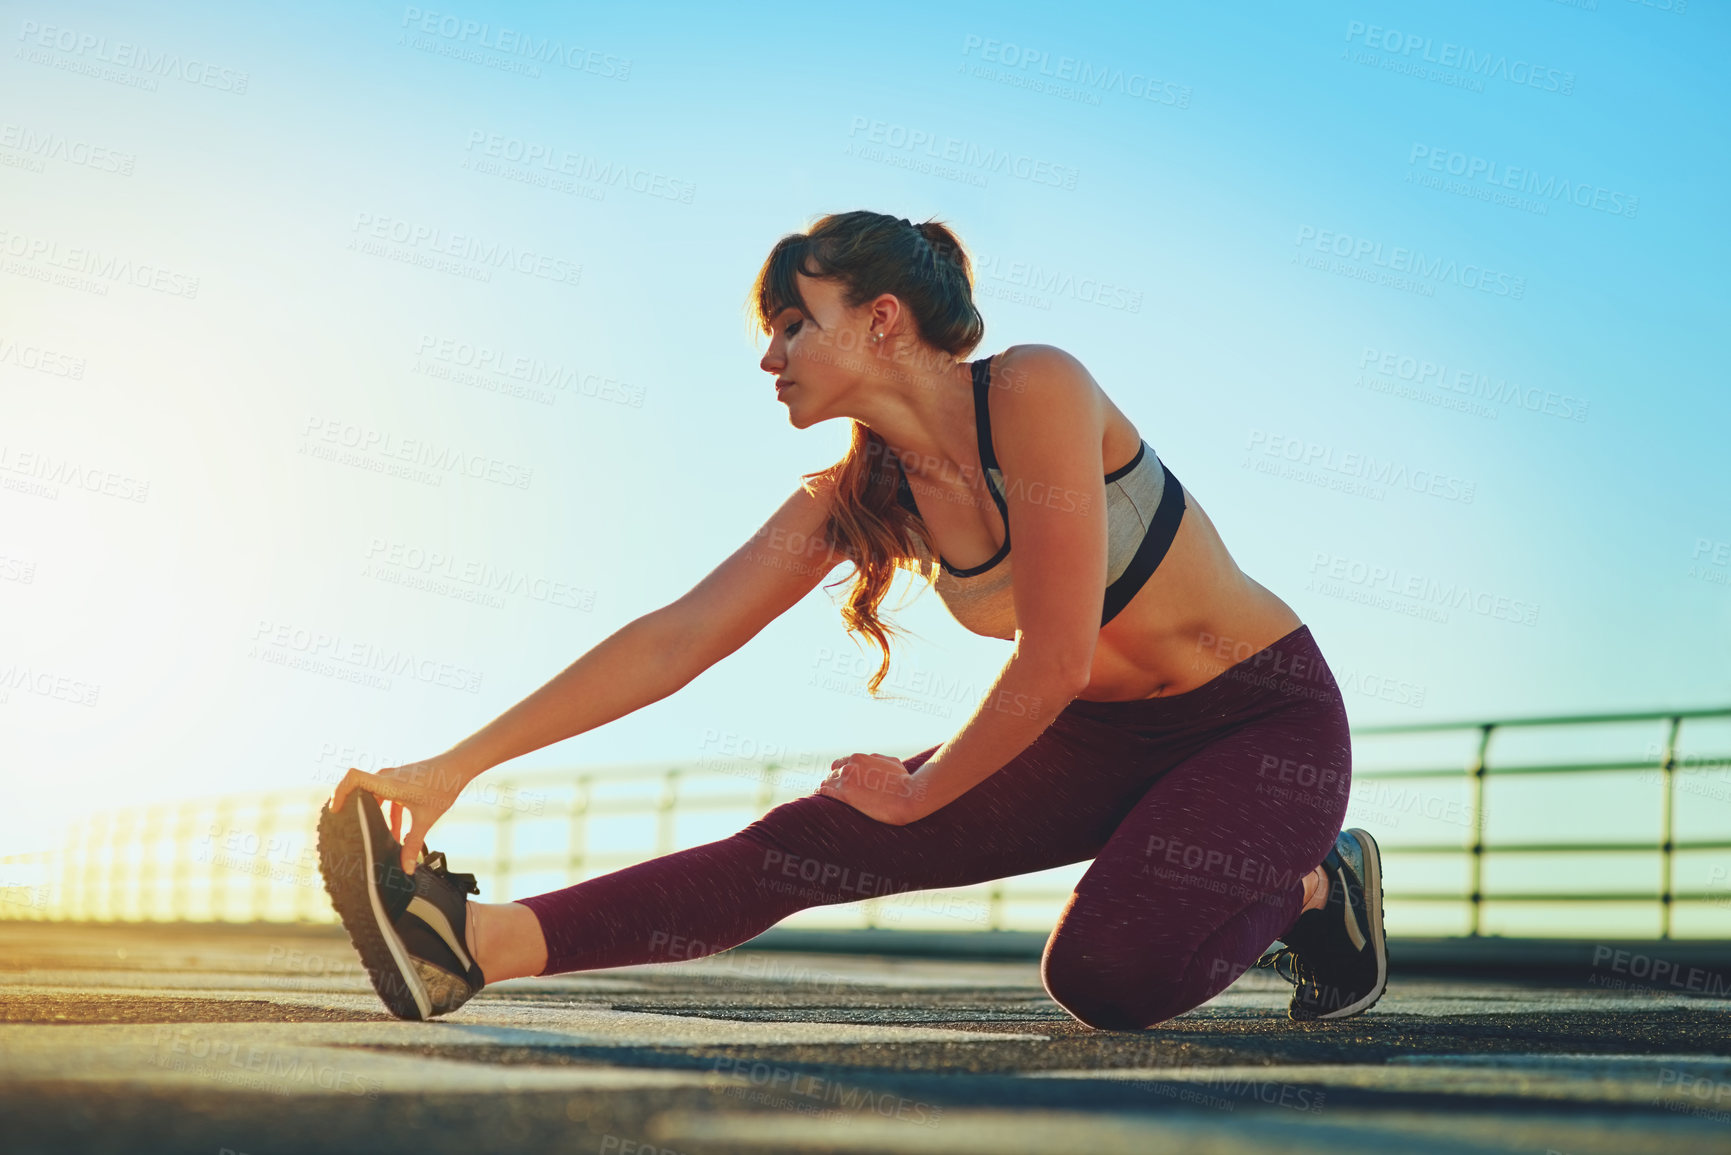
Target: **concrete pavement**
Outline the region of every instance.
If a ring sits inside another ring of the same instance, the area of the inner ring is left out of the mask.
[[[704,959],[500,983],[443,1021],[402,1024],[382,1012],[339,929],[321,926],[97,926],[0,922],[0,1132],[6,1152],[230,1151],[579,1152],[626,1155],[774,1152],[1324,1151],[1731,1152],[1731,1000],[1634,981],[1555,982],[1397,976],[1373,1012],[1338,1024],[1294,1024],[1285,1018],[1286,984],[1255,971],[1208,1005],[1146,1032],[1098,1032],[1074,1020],[1044,994],[1033,960],[948,960],[739,950]]]

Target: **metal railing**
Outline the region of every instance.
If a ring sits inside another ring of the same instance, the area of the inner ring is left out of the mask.
[[[1467,860],[1466,885],[1453,890],[1387,890],[1392,912],[1401,903],[1465,903],[1467,935],[1483,934],[1487,904],[1653,903],[1658,905],[1659,937],[1672,938],[1675,907],[1694,902],[1731,910],[1731,872],[1718,866],[1722,889],[1677,890],[1677,853],[1731,850],[1731,821],[1720,838],[1677,839],[1678,777],[1688,773],[1718,774],[1731,784],[1731,757],[1682,765],[1679,741],[1684,722],[1731,718],[1731,708],[1366,727],[1355,731],[1354,799],[1373,783],[1437,780],[1465,785],[1467,801],[1453,821],[1465,831],[1460,840],[1401,842],[1381,837],[1387,864],[1455,856]],[[0,858],[0,918],[173,921],[184,920],[333,921],[317,867],[315,817],[331,786],[328,780],[298,789],[177,802],[92,815],[71,827],[60,850]],[[687,763],[623,765],[517,774],[474,783],[439,824],[431,841],[460,869],[477,873],[489,901],[546,890],[730,834],[780,802],[810,793],[829,762],[791,766],[742,758],[710,757]],[[1650,774],[1659,786],[1660,825],[1656,840],[1487,840],[1487,790],[1491,780],[1546,775]],[[1083,865],[948,890],[916,891],[800,911],[790,918],[806,925],[884,925],[935,914],[946,928],[977,929],[1048,928]],[[1660,856],[1659,884],[1651,889],[1488,891],[1485,861],[1492,856],[1625,855],[1638,852]],[[1492,764],[1493,737],[1525,730],[1602,727],[1654,723],[1664,732],[1651,757]],[[1360,742],[1423,735],[1471,739],[1461,765],[1363,766]]]
[[[1675,907],[1682,902],[1696,902],[1731,908],[1731,889],[1678,892],[1675,886],[1677,852],[1731,851],[1731,838],[1683,840],[1676,839],[1680,736],[1685,720],[1731,719],[1731,707],[1687,710],[1513,718],[1481,722],[1405,724],[1355,729],[1355,742],[1358,737],[1476,732],[1473,752],[1463,771],[1470,784],[1470,839],[1465,847],[1451,844],[1399,844],[1404,855],[1465,853],[1469,860],[1469,886],[1464,897],[1470,906],[1468,935],[1482,934],[1486,903],[1656,902],[1659,907],[1659,938],[1672,938]],[[1660,789],[1658,838],[1654,841],[1542,841],[1490,843],[1485,836],[1487,781],[1492,777],[1610,773],[1656,773]],[[1585,855],[1657,853],[1660,859],[1660,885],[1652,890],[1499,892],[1486,893],[1485,860],[1493,852],[1499,855]],[[1488,755],[1494,734],[1525,728],[1600,727],[1633,723],[1663,723],[1664,734],[1657,761],[1618,759],[1492,765]],[[1410,769],[1383,769],[1355,774],[1355,778],[1407,780],[1459,779],[1463,769],[1421,767]],[[1385,895],[1389,900],[1459,902],[1461,894],[1392,890]],[[1731,780],[1731,756],[1720,756],[1698,768]],[[1731,877],[1721,866],[1715,878]]]

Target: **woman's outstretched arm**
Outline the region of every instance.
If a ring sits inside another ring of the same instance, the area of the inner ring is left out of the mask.
[[[403,842],[403,869],[410,874],[427,831],[476,777],[500,763],[596,728],[668,696],[738,648],[805,595],[843,558],[821,543],[828,501],[801,488],[742,546],[680,599],[627,623],[486,726],[436,757],[371,773],[350,768],[332,794],[331,809],[340,809],[350,791],[358,787],[393,805],[387,808],[394,836]],[[412,815],[411,832],[406,839],[400,822],[404,808]]]

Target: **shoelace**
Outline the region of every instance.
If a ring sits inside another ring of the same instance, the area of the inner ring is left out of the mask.
[[[444,853],[426,850],[419,866],[431,869],[436,876],[449,882],[464,892],[478,895],[480,893],[475,875],[471,873],[452,872],[448,868]]]
[[[1298,988],[1302,997],[1307,995],[1313,997],[1320,992],[1320,983],[1314,970],[1305,963],[1301,955],[1290,946],[1284,946],[1279,950],[1263,955],[1254,965],[1258,967],[1270,969],[1280,977]]]

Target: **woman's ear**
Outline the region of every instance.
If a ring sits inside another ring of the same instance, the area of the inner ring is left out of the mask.
[[[869,333],[888,333],[892,324],[906,311],[899,299],[889,293],[882,293],[871,303],[870,324]]]

